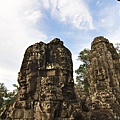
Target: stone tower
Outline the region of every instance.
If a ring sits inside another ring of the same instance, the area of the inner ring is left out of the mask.
[[[7,110],[3,113],[3,119],[10,120],[63,120],[84,120],[84,116],[82,115],[80,106],[78,102],[77,103],[76,95],[74,91],[73,72],[73,65],[71,57],[71,52],[64,46],[62,41],[59,41],[61,40],[56,38],[47,44],[43,43],[44,42],[37,43],[27,48],[26,53],[25,51],[24,57],[18,77],[18,82],[20,87],[18,92],[17,97],[13,105]]]
[[[113,44],[109,43],[109,41],[105,38],[101,36],[102,37],[98,37],[93,40],[91,48],[91,55],[89,69],[89,77],[90,87],[89,92],[90,94],[89,103],[90,110],[92,114],[91,116],[91,120],[97,119],[98,120],[103,120],[103,119],[107,120],[111,120],[116,119],[114,120],[119,120],[120,116],[120,64],[118,55],[114,47],[113,48]]]

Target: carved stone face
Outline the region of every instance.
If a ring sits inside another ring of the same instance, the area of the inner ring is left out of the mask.
[[[106,74],[104,69],[103,68],[99,68],[99,69],[95,71],[95,79],[100,80],[105,80],[106,78]]]

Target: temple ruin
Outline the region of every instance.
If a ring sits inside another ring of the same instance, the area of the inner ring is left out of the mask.
[[[101,36],[100,37],[96,37],[93,41],[91,45],[91,53],[89,69],[89,80],[90,84],[89,93],[90,94],[89,98],[88,103],[87,102],[89,108],[92,113],[90,120],[120,120],[120,64],[119,57],[117,53],[115,48],[114,48],[112,43],[108,43],[110,42],[105,38]],[[98,116],[99,114],[99,118]]]
[[[19,89],[17,98],[14,103],[2,116],[3,119],[8,120],[76,120],[80,119],[84,120],[85,119],[83,114],[82,113],[81,108],[79,102],[77,102],[76,95],[74,90],[73,71],[73,65],[71,56],[71,52],[63,45],[63,42],[56,38],[49,43],[48,44],[42,43],[44,42],[37,43],[27,48],[26,53],[25,51],[24,57],[18,77],[18,82],[20,86],[20,89]]]
[[[91,51],[89,68],[88,68],[90,88],[89,89],[89,96],[86,96],[81,88],[74,87],[73,73],[73,69],[72,56],[70,51],[64,46],[62,41],[57,38],[53,39],[50,43],[46,43],[40,42],[30,46],[26,49],[18,77],[19,88],[18,92],[17,97],[13,104],[4,110],[1,115],[1,120],[120,120],[120,64],[119,57],[112,43],[110,43],[105,37],[99,36],[101,37],[96,37],[93,41],[91,45]],[[82,102],[80,98],[84,96],[86,100]],[[80,95],[76,97],[76,93]]]

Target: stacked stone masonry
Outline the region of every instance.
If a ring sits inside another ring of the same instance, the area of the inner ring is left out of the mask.
[[[0,120],[120,120],[120,64],[119,57],[115,49],[111,43],[104,37],[100,36],[95,38],[92,43],[91,48],[90,62],[88,70],[89,76],[88,78],[90,86],[89,89],[89,97],[84,93],[83,88],[81,88],[77,85],[74,86],[73,75],[73,65],[71,56],[71,52],[65,47],[60,39],[56,38],[47,44],[43,43],[44,42],[37,43],[27,48],[26,53],[25,51],[24,57],[18,77],[19,88],[16,100],[12,105],[8,107],[2,112]]]
[[[63,42],[56,38],[49,43],[48,44],[42,43],[44,42],[37,43],[27,48],[18,77],[18,82],[20,87],[17,98],[14,103],[12,107],[10,108],[2,115],[4,120],[76,120],[81,119],[79,120],[84,120],[84,116],[82,113],[79,102],[77,101],[76,96],[74,89],[73,72],[73,65],[71,56],[71,52],[63,45]]]
[[[104,120],[111,120],[115,119],[116,120],[120,120],[120,64],[119,57],[112,43],[108,43],[110,42],[105,38],[101,36],[96,38],[95,38],[92,43],[91,49],[91,53],[89,69],[89,78],[90,86],[89,91],[90,95],[89,99],[87,103],[90,110],[93,115],[92,114],[90,120],[103,120],[104,117]],[[102,113],[104,115],[101,115]],[[99,113],[100,115],[98,115]],[[104,112],[101,112],[102,111]]]

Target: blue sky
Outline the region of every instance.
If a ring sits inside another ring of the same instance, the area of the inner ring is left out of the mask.
[[[4,82],[9,90],[13,90],[12,84],[17,83],[17,78],[20,68],[25,50],[29,46],[34,43],[42,41],[47,43],[51,40],[57,37],[64,41],[64,45],[71,50],[73,59],[74,69],[77,69],[80,63],[76,60],[79,52],[85,48],[90,48],[91,43],[94,38],[98,36],[105,36],[110,42],[115,43],[120,43],[120,3],[116,0],[59,0],[0,0],[0,58],[0,82]]]

